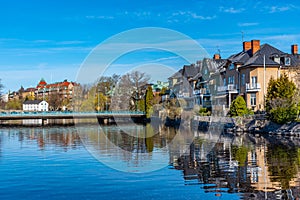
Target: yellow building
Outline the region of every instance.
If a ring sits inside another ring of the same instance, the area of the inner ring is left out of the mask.
[[[227,99],[227,105],[230,105],[233,100],[239,95],[243,96],[247,104],[247,107],[252,109],[255,111],[264,109],[265,96],[267,92],[267,88],[270,78],[279,78],[281,74],[286,73],[292,80],[296,81],[295,73],[295,69],[300,67],[300,62],[297,45],[292,45],[291,53],[285,53],[278,49],[268,44],[260,45],[260,40],[253,40],[248,42],[243,42],[243,50],[240,52],[229,57],[226,64],[220,71],[221,75],[221,86],[218,87],[217,91],[218,95],[226,95]]]

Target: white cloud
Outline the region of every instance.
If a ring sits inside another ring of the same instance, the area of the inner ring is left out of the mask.
[[[231,7],[229,8],[221,7],[218,9],[222,12],[234,14],[243,12],[244,11],[246,10],[243,8],[236,9],[236,8]]]
[[[104,20],[109,19],[110,20],[116,18],[113,16],[103,16],[105,15],[98,16],[90,15],[85,17],[87,18],[85,19],[103,19]]]
[[[291,4],[287,4],[289,5],[275,6],[269,6],[265,7],[265,11],[266,9],[268,13],[273,13],[284,12],[289,11],[294,9],[298,9],[300,8],[296,6]]]
[[[291,43],[296,40],[299,40],[300,38],[300,34],[281,34],[279,35],[274,35],[263,37],[264,40],[280,41],[289,41]]]
[[[255,26],[259,25],[259,23],[253,22],[248,22],[244,23],[238,23],[238,26],[242,27]]]
[[[56,44],[61,45],[68,45],[77,44],[81,44],[85,43],[85,41],[73,40],[74,41],[70,40],[72,41],[62,41],[56,42]]]
[[[176,23],[182,21],[186,22],[190,21],[194,19],[195,20],[212,20],[216,18],[216,15],[208,16],[200,15],[195,12],[189,11],[180,11],[172,13],[168,20],[168,22],[174,22]]]

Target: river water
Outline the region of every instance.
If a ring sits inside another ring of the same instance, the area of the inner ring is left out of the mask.
[[[0,199],[7,199],[144,199],[278,199],[295,199],[299,197],[300,185],[299,179],[300,153],[300,138],[282,138],[245,135],[238,137],[230,134],[226,135],[211,130],[206,132],[185,130],[176,130],[172,128],[145,126],[140,125],[132,126],[124,124],[119,126],[113,125],[100,127],[96,125],[70,127],[13,127],[0,129]]]

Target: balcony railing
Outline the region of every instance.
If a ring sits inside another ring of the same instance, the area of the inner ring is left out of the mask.
[[[208,94],[210,93],[208,89],[204,88],[199,89],[195,90],[193,92],[194,96],[195,95],[205,94],[203,95]]]
[[[227,86],[218,86],[217,91],[220,92],[233,91],[237,90],[236,85],[232,84],[228,84]]]
[[[258,91],[262,88],[261,87],[260,83],[247,83],[246,86],[246,91]]]

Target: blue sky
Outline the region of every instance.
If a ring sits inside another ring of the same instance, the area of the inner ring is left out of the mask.
[[[41,1],[35,0],[20,1],[12,0],[10,1],[0,1],[0,66],[2,83],[5,87],[3,91],[16,90],[22,85],[26,87],[35,86],[42,77],[48,82],[61,81],[65,79],[76,80],[76,76],[81,64],[93,49],[100,43],[114,35],[130,29],[146,27],[159,27],[171,29],[187,35],[198,42],[207,52],[210,57],[220,49],[221,56],[225,58],[242,50],[242,31],[245,40],[260,39],[262,44],[268,43],[286,52],[290,52],[290,44],[300,44],[300,28],[299,24],[300,5],[299,1],[226,1],[222,0],[218,1],[167,1],[127,1],[123,0],[117,1],[99,1],[95,0],[77,1],[53,1],[47,0]],[[119,66],[115,73],[123,74],[130,65],[134,66],[142,60],[145,64],[153,62],[158,62],[171,67],[175,70],[180,68],[186,62],[169,52],[152,51],[144,51],[134,54],[128,54],[127,58],[123,56],[115,64]],[[123,72],[120,66],[124,68]]]

